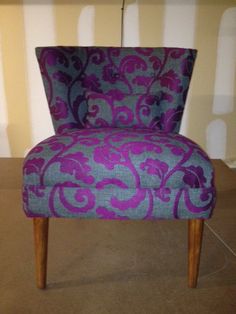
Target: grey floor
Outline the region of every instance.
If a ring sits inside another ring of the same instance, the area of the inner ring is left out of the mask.
[[[216,161],[218,196],[217,206],[213,217],[205,227],[198,287],[194,289],[187,288],[187,223],[182,221],[134,222],[98,221],[84,221],[64,219],[51,220],[50,231],[48,271],[48,290],[42,291],[35,288],[32,224],[31,219],[26,219],[22,211],[20,190],[21,178],[21,159],[9,160],[0,159],[0,314],[37,314],[69,313],[94,314],[119,313],[140,314],[165,313],[198,314],[202,313],[227,314],[236,313],[236,175],[220,162]]]

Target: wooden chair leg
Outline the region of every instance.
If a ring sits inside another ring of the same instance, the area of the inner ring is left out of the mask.
[[[194,288],[197,286],[198,274],[199,270],[200,258],[202,239],[204,223],[204,220],[198,219],[192,219],[188,221],[188,285],[190,288]]]
[[[47,267],[47,258],[48,236],[48,229],[49,219],[47,218],[43,218],[39,217],[41,218],[33,218],[34,234],[35,248],[36,270],[36,283],[38,288],[43,289],[46,287]]]

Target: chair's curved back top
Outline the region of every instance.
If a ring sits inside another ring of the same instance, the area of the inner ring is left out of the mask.
[[[168,132],[178,132],[182,116],[197,51],[193,49],[177,48],[132,48],[124,47],[120,48],[116,47],[72,47],[59,46],[55,47],[42,47],[36,48],[36,52],[43,80],[52,119],[55,131],[60,134],[67,129],[78,128],[83,128],[87,107],[85,94],[88,89],[97,92],[107,94],[122,93],[126,95],[137,94],[153,94],[156,98],[156,102],[159,107],[158,125],[161,130]]]

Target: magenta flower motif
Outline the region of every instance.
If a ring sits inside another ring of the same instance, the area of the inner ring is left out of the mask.
[[[107,48],[107,55],[114,57],[119,57],[121,52],[120,48],[118,47],[111,47]]]
[[[175,109],[168,109],[165,113],[161,114],[160,121],[159,120],[160,128],[160,129],[165,131],[166,132],[173,132],[178,121],[180,121],[183,113],[183,108],[181,107],[179,107]]]
[[[147,70],[147,63],[141,58],[137,56],[133,55],[128,56],[124,57],[121,61],[120,67],[121,73],[125,73],[125,72],[129,73],[133,73],[136,69],[143,70],[143,71]]]
[[[24,165],[23,170],[26,175],[28,175],[34,173],[39,174],[44,164],[45,160],[42,158],[35,158],[27,160],[25,164]]]
[[[173,48],[165,48],[166,55],[167,54],[171,53],[170,54],[170,55],[173,59],[177,59],[181,57],[184,53],[185,55],[186,49],[182,48],[184,49],[174,49],[173,51]]]
[[[56,120],[65,119],[68,115],[68,104],[59,97],[56,97],[56,101],[55,105],[54,105],[50,107],[50,112],[54,118]]]
[[[122,131],[118,133],[114,133],[112,136],[111,140],[113,141],[111,142],[120,142],[124,140],[128,137],[131,139],[132,138],[136,138],[137,135],[135,134],[136,135],[132,134],[129,134],[128,129],[124,129],[126,128],[122,129]]]
[[[146,104],[151,106],[152,105],[153,105],[157,102],[158,98],[157,96],[153,95],[147,95],[145,98],[145,102]]]
[[[114,100],[118,100],[119,101],[123,99],[124,97],[123,91],[122,93],[120,90],[116,89],[112,89],[106,93],[108,94],[106,95],[112,96],[110,97]]]
[[[93,47],[89,47],[88,49],[88,53],[91,58],[91,61],[95,64],[97,65],[102,63],[105,59],[105,56],[104,51],[98,48]]]
[[[170,94],[163,92],[161,94],[160,101],[164,100],[170,103],[173,101],[173,96]]]
[[[204,187],[204,183],[206,182],[206,179],[204,175],[203,169],[199,166],[189,166],[184,169],[185,174],[183,177],[183,181],[192,188],[195,188]]]
[[[160,83],[162,87],[166,87],[172,91],[174,91],[178,93],[180,93],[182,90],[181,82],[177,74],[173,70],[169,70],[169,71],[163,74],[160,78]]]
[[[100,127],[101,128],[105,127],[109,127],[109,123],[104,119],[100,118],[97,118],[95,121],[95,123],[96,127]],[[89,123],[88,124],[89,126]],[[87,128],[87,125],[86,126]]]
[[[201,194],[200,197],[203,202],[204,200],[204,202],[209,200],[212,196],[212,191],[209,189],[203,189]]]
[[[161,153],[162,152],[162,148],[161,147],[157,145],[153,145],[152,143],[138,142],[131,142],[130,144],[126,144],[126,148],[133,154],[137,154],[135,155],[141,154],[145,152],[152,151],[157,153]]]
[[[154,56],[153,56],[149,58],[149,61],[153,63],[153,69],[156,70],[160,68],[161,64],[162,64],[160,59],[158,57]]]
[[[107,169],[112,170],[116,165],[121,163],[122,156],[116,152],[112,152],[110,147],[108,146],[102,146],[100,147],[96,147],[94,151],[94,161],[98,163],[103,164]]]
[[[76,193],[75,198],[75,200],[79,203],[86,203],[82,206],[78,206],[78,208],[74,211],[78,212],[82,212],[85,213],[94,208],[95,204],[95,197],[91,191],[92,190],[83,188],[85,189],[80,188]]]
[[[140,164],[140,169],[147,172],[148,174],[152,175],[156,175],[160,178],[164,178],[163,177],[167,172],[169,168],[169,166],[164,162],[160,161],[156,159],[147,158],[145,161]]]
[[[121,200],[116,197],[113,196],[110,201],[112,206],[122,211],[125,210],[132,208],[137,208],[140,203],[145,199],[146,195],[146,190],[144,189],[137,189],[136,193],[130,198],[126,200]]]
[[[53,143],[49,143],[49,146],[52,151],[57,151],[64,148],[65,146],[65,144],[58,142],[51,142]]]
[[[168,202],[170,201],[171,189],[169,188],[159,188],[161,189],[156,189],[155,192],[155,196],[164,202]]]
[[[78,152],[76,153],[72,153],[61,157],[60,162],[61,166],[60,167],[60,171],[66,173],[67,173],[73,176],[78,180],[80,180],[87,184],[91,184],[95,181],[94,180],[93,176],[87,174],[90,172],[91,168],[87,163],[88,162],[88,158],[84,157],[83,153],[82,152]]]
[[[131,109],[125,106],[117,106],[116,108],[115,106],[113,113],[115,121],[120,125],[127,125],[127,126],[131,124],[134,118],[134,115]]]
[[[99,112],[99,108],[100,109],[98,105],[95,104],[91,106],[89,112],[87,113],[87,117],[96,117]]]
[[[149,76],[150,77],[140,76],[136,76],[132,81],[133,84],[137,84],[139,86],[143,86],[148,87],[152,81],[153,79],[153,78]]]
[[[101,219],[105,219],[120,220],[126,220],[130,218],[127,217],[118,215],[113,211],[106,209],[108,208],[102,207],[98,207],[96,210],[96,212]]]
[[[92,74],[88,75],[85,75],[82,82],[82,86],[85,88],[90,89],[94,91],[99,91],[100,85],[99,80],[96,75]]]
[[[146,117],[150,115],[151,112],[150,107],[146,106],[142,106],[140,112],[145,118],[146,115]],[[157,119],[157,117],[153,117],[155,118],[151,121],[150,120],[149,126],[150,128],[152,121]],[[138,125],[137,127],[139,127]]]
[[[126,184],[122,181],[120,179],[112,178],[106,178],[102,180],[97,183],[96,186],[97,189],[103,189],[108,185],[114,185],[119,187],[120,188],[126,189],[128,188],[127,184]]]
[[[174,155],[178,156],[184,154],[184,149],[181,147],[171,144],[167,144],[166,147],[168,147],[171,151],[173,154]]]
[[[57,62],[66,66],[68,66],[68,61],[64,54],[55,49],[49,49],[46,55],[46,61],[49,66],[53,66],[56,65]]]
[[[48,65],[51,66],[55,65],[56,63],[57,57],[58,56],[51,52],[47,54],[46,60]]]
[[[119,81],[119,75],[115,75],[115,71],[116,72],[118,71],[114,69],[112,65],[108,64],[109,65],[104,66],[103,71],[103,77],[102,75],[103,80],[112,83],[110,84],[115,84],[118,79]]]
[[[66,73],[61,71],[56,71],[58,72],[53,73],[52,77],[58,81],[68,86],[72,80],[72,77]]]

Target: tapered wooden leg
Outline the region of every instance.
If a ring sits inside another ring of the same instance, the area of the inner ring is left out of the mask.
[[[193,219],[188,221],[188,286],[191,288],[195,288],[197,285],[199,266],[200,262],[200,258],[202,239],[204,223],[204,220],[198,219]]]
[[[48,236],[48,229],[49,219],[47,218],[43,218],[39,217],[41,218],[33,218],[34,234],[35,248],[36,270],[36,283],[38,288],[43,289],[46,287],[47,267],[47,258]]]

